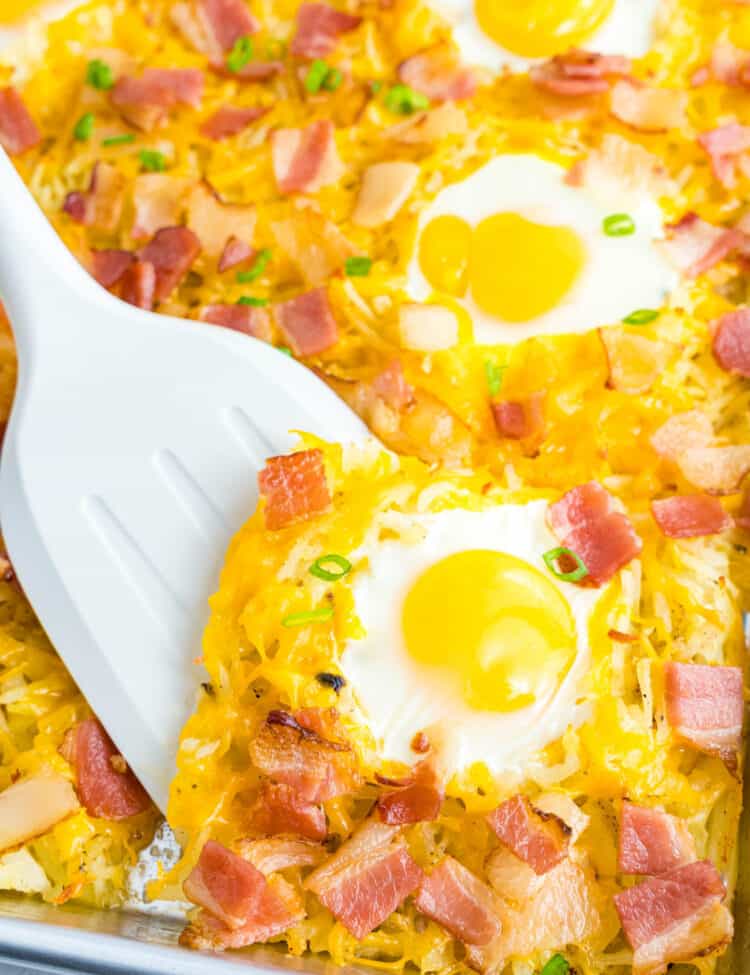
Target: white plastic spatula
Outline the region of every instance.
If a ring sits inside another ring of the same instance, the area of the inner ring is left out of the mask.
[[[104,291],[71,256],[29,194],[6,155],[0,149],[0,293],[11,320],[18,347],[19,384],[3,451],[0,478],[0,521],[10,557],[25,590],[49,636],[96,713],[154,800],[164,810],[181,726],[191,710],[201,671],[196,665],[208,604],[229,539],[251,513],[257,501],[256,476],[266,457],[287,450],[294,442],[291,430],[307,430],[331,440],[354,441],[367,435],[359,419],[310,371],[267,344],[223,328],[156,315],[133,308]]]

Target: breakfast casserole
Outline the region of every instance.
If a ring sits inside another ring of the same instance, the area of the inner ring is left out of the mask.
[[[366,445],[327,444],[303,432],[292,454],[269,458],[258,480],[259,506],[233,539],[211,608],[201,661],[208,673],[181,740],[167,818],[181,851],[148,887],[149,897],[188,905],[182,944],[199,949],[241,949],[260,942],[394,971],[653,975],[681,963],[708,975],[731,943],[742,786],[750,451],[750,211],[750,4],[736,0],[88,0],[47,23],[29,17],[0,59],[0,141],[67,246],[103,287],[138,307],[231,329],[303,361],[366,421],[375,438]],[[0,889],[109,908],[129,899],[129,872],[161,818],[55,655],[5,559],[0,594]],[[7,417],[16,373],[10,324],[1,323],[0,406]]]

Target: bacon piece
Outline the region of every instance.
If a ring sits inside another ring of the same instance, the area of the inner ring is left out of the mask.
[[[750,445],[728,445],[689,448],[677,458],[678,465],[683,475],[689,482],[710,494],[723,495],[732,494],[739,490],[741,483],[750,470]]]
[[[660,877],[653,877],[614,896],[614,902],[626,937],[634,951],[633,970],[641,975],[658,975],[666,970],[669,963],[688,961],[711,952],[729,941],[733,930],[731,915],[722,903],[726,892],[719,873],[711,862],[706,860],[682,866]]]
[[[745,126],[733,122],[718,127],[700,134],[697,140],[699,144],[708,154],[711,162],[712,170],[716,179],[726,187],[731,189],[735,186],[737,178],[737,168],[741,163],[741,158],[750,148],[750,126]]]
[[[106,233],[114,232],[119,224],[123,209],[126,180],[116,167],[108,163],[97,162],[92,169],[88,190],[82,193],[78,192],[69,193],[64,200],[63,209],[75,222],[91,227]]]
[[[291,53],[298,57],[311,59],[327,57],[335,48],[339,36],[356,28],[361,22],[361,17],[349,14],[338,10],[325,3],[303,3],[297,11],[296,30],[290,46]]]
[[[244,305],[230,304],[214,304],[202,307],[198,316],[201,321],[231,329],[266,341],[270,341],[271,335],[271,327],[268,313],[263,309]]]
[[[452,857],[446,856],[423,882],[415,899],[416,906],[423,913],[443,926],[453,935],[466,943],[481,946],[486,945],[496,937],[500,930],[497,901],[489,887]]]
[[[572,49],[565,53],[533,66],[529,72],[529,77],[536,86],[557,95],[568,97],[575,97],[601,93],[609,90],[613,77],[629,75],[631,68],[631,60],[620,55],[603,55],[576,49]]]
[[[146,132],[152,131],[166,119],[170,109],[181,103],[194,108],[200,106],[204,81],[203,72],[198,69],[147,68],[140,77],[126,75],[119,78],[110,92],[110,101],[127,122]]]
[[[385,161],[368,166],[364,172],[357,200],[351,218],[353,225],[369,228],[378,227],[390,221],[398,214],[415,187],[419,174],[418,164],[402,161]]]
[[[750,378],[750,308],[738,308],[737,310],[724,314],[712,325],[713,335],[712,348],[714,356],[721,367],[729,372],[737,374],[746,378]]]
[[[10,155],[20,155],[37,146],[41,141],[41,134],[18,91],[12,87],[0,88],[0,143]]]
[[[153,309],[156,284],[156,270],[152,264],[146,261],[136,260],[129,267],[121,279],[119,289],[120,297],[127,302],[145,310]]]
[[[251,246],[256,223],[256,209],[254,205],[233,205],[223,203],[208,184],[201,182],[192,188],[187,203],[187,222],[189,227],[199,238],[202,250],[209,258],[220,258],[229,240],[234,237]]]
[[[234,930],[243,926],[248,920],[280,909],[277,899],[262,873],[249,862],[215,841],[209,840],[204,845],[197,863],[183,884],[184,893],[191,902],[203,907],[226,926]]]
[[[165,173],[143,173],[135,178],[133,186],[134,219],[131,233],[134,239],[142,240],[152,237],[160,228],[177,225],[181,214],[185,207],[185,201],[189,196],[191,182]]]
[[[717,227],[703,220],[694,213],[688,213],[676,224],[667,228],[671,235],[660,245],[662,251],[673,266],[688,278],[695,278],[714,267],[743,245],[746,236],[740,231],[732,228]]]
[[[258,106],[244,107],[229,105],[224,105],[204,121],[200,128],[202,134],[215,141],[220,141],[238,134],[269,111],[268,107]]]
[[[266,839],[241,841],[239,848],[240,855],[262,873],[267,876],[275,872],[295,866],[316,866],[326,857],[326,850],[318,843],[287,836],[276,836]]]
[[[738,48],[724,36],[715,43],[709,64],[700,66],[694,73],[691,79],[691,84],[696,87],[707,83],[711,80],[717,81],[732,86],[747,85],[749,79],[748,70],[750,59],[747,52]]]
[[[67,732],[62,750],[63,755],[75,768],[77,794],[90,816],[114,821],[118,821],[141,813],[150,808],[151,804],[149,797],[132,772],[127,767],[100,723],[94,717],[78,723]]]
[[[310,840],[319,841],[325,839],[327,832],[327,824],[324,810],[320,804],[308,802],[298,796],[294,788],[289,785],[268,782],[263,785],[259,798],[250,811],[249,816],[254,828],[263,833],[271,835],[281,833],[297,834]]]
[[[277,245],[293,263],[307,284],[314,287],[325,284],[332,275],[341,269],[347,258],[356,254],[355,247],[333,222],[306,205],[286,219],[273,221],[270,228]]]
[[[610,111],[613,116],[625,124],[641,132],[664,132],[673,129],[680,129],[687,125],[686,109],[688,97],[686,92],[674,89],[655,87],[639,84],[631,80],[622,79],[616,82],[611,91]]]
[[[741,744],[744,709],[742,669],[737,667],[668,662],[665,666],[665,694],[667,719],[677,737],[701,751],[721,757],[730,767],[736,765],[736,754]]]
[[[331,496],[327,485],[322,452],[317,448],[268,459],[264,468],[258,475],[260,493],[266,500],[264,512],[266,527],[271,530],[277,530],[295,522],[307,519],[328,510],[331,504]]]
[[[283,61],[267,61],[251,60],[238,70],[229,69],[223,61],[217,64],[212,64],[212,70],[223,77],[231,80],[262,83],[283,72],[285,66]]]
[[[372,820],[366,822],[334,855],[308,877],[304,886],[313,892],[356,939],[361,940],[384,921],[419,885],[425,875],[409,854],[399,829]]]
[[[548,520],[552,531],[560,539],[561,545],[575,551],[589,571],[586,580],[598,586],[608,581],[625,565],[641,553],[642,543],[627,516],[617,509],[614,498],[597,482],[593,481],[574,487],[548,509]]]
[[[274,312],[277,323],[295,354],[302,356],[317,355],[334,345],[338,339],[338,328],[329,303],[326,288],[319,288],[274,306]]]
[[[491,407],[496,428],[501,437],[518,440],[534,437],[542,437],[545,431],[544,402],[547,395],[543,392],[537,392],[520,401],[505,400],[491,403]]]
[[[401,825],[424,821],[432,821],[438,818],[444,796],[434,771],[430,766],[423,762],[416,767],[411,777],[392,791],[386,792],[379,797],[376,808],[379,819],[383,822],[392,825]]]
[[[689,496],[675,496],[651,502],[651,510],[654,518],[662,533],[669,538],[689,538],[717,534],[731,527],[731,519],[717,499],[707,495],[691,495]]]
[[[657,809],[643,807],[625,800],[621,811],[618,853],[618,870],[623,874],[660,875],[695,860],[695,846],[691,835],[684,821]]]
[[[692,410],[673,415],[655,431],[651,438],[651,443],[656,452],[661,456],[671,460],[676,461],[678,457],[691,448],[699,448],[704,447],[711,443],[714,437],[712,424],[710,419],[706,414],[696,410]]]
[[[638,395],[648,392],[664,368],[666,356],[666,350],[664,345],[641,335],[634,334],[622,326],[610,326],[598,330],[606,354],[609,367],[609,377],[608,384],[611,388],[630,395]]]
[[[329,120],[318,120],[301,129],[285,128],[275,130],[271,135],[271,148],[274,173],[280,191],[286,193],[314,193],[323,187],[337,182],[345,170],[336,148],[333,123]]]
[[[405,84],[436,102],[464,100],[472,97],[477,87],[477,77],[474,69],[461,64],[454,49],[442,43],[411,56],[400,64],[398,70],[398,77]]]
[[[200,107],[204,88],[204,75],[200,69],[192,68],[158,68],[152,67],[144,70],[140,78],[141,82],[146,86],[152,86],[160,88],[168,92],[172,103],[194,108]]]
[[[356,757],[350,746],[342,742],[329,740],[299,725],[289,712],[272,711],[250,745],[250,755],[257,768],[276,782],[287,785],[296,790],[298,799],[311,803],[319,803],[351,791],[359,782]],[[270,462],[279,458],[271,458],[260,477],[268,473]],[[299,458],[301,454],[293,454],[281,459]],[[315,461],[322,467],[322,460],[318,457]],[[314,451],[300,452],[308,455]]]
[[[468,131],[468,122],[465,111],[451,102],[446,102],[431,110],[418,113],[387,129],[384,133],[384,137],[403,144],[412,145],[428,145],[450,136],[464,136]]]
[[[125,273],[134,261],[136,257],[130,252],[125,250],[112,249],[92,250],[91,274],[104,288],[110,288],[119,282]]]
[[[244,0],[197,0],[196,8],[206,30],[210,32],[220,48],[224,51],[230,51],[234,45],[241,37],[256,34],[260,28],[258,21],[254,18]]]
[[[139,252],[139,259],[154,266],[156,276],[154,298],[159,301],[166,299],[181,282],[200,253],[201,244],[197,236],[188,227],[167,227],[158,231],[152,240]]]
[[[220,951],[238,949],[259,943],[263,943],[287,930],[306,917],[304,904],[292,886],[280,877],[272,877],[267,886],[276,899],[267,898],[262,905],[263,913],[251,919],[240,928],[233,930],[204,910],[200,911],[197,917],[189,923],[180,936],[179,941],[180,945],[196,950]]]
[[[250,243],[233,236],[227,240],[218,262],[218,270],[220,273],[246,263],[256,254],[255,250]]]
[[[406,380],[400,360],[395,359],[390,362],[386,368],[375,377],[372,384],[373,389],[378,396],[393,409],[404,410],[413,404],[415,395],[414,389]]]
[[[539,875],[547,873],[567,855],[570,830],[566,823],[554,814],[543,813],[532,805],[527,798],[521,795],[517,795],[503,803],[487,816],[487,821],[500,840],[518,857],[527,863]]]

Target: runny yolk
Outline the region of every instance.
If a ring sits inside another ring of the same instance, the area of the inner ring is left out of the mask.
[[[412,586],[403,602],[402,627],[407,652],[418,664],[434,668],[458,684],[464,699],[472,709],[508,713],[526,706],[557,688],[576,657],[576,626],[568,604],[554,584],[538,570],[518,558],[500,552],[485,550],[470,550],[446,557],[427,569]]]
[[[419,247],[419,261],[422,272],[435,290],[458,297],[462,296],[465,292],[472,233],[470,225],[460,217],[449,215],[443,215],[432,220],[421,233]]]
[[[509,322],[527,322],[549,311],[558,305],[574,284],[585,263],[586,253],[582,239],[568,227],[535,223],[516,213],[506,212],[486,218],[474,228],[468,273],[468,281],[474,301],[483,311]]]
[[[573,47],[583,46],[611,15],[616,0],[475,0],[475,15],[482,31],[504,49],[519,56],[538,58],[549,57]]]

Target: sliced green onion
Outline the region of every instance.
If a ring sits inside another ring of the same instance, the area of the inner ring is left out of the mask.
[[[497,396],[502,386],[503,377],[506,367],[499,365],[488,358],[484,363],[485,374],[488,388],[491,397]]]
[[[352,570],[352,564],[343,556],[336,554],[329,554],[320,557],[310,566],[309,571],[312,575],[325,581],[336,581],[347,575]],[[335,569],[325,567],[331,565],[335,566]]]
[[[395,84],[387,93],[385,99],[385,105],[391,111],[397,114],[411,114],[416,111],[428,108],[430,103],[426,96],[403,84]]]
[[[640,309],[633,312],[626,317],[622,319],[623,323],[630,325],[645,325],[651,323],[659,317],[659,310],[651,309]]]
[[[542,557],[547,567],[554,576],[562,581],[575,582],[579,581],[589,575],[589,571],[580,556],[572,550],[566,547],[556,547],[544,553]],[[557,563],[561,557],[566,557],[572,559],[576,564],[576,568],[569,572],[562,572],[557,568]]]
[[[108,147],[133,143],[136,137],[133,133],[124,133],[126,134],[117,135],[108,137],[102,140],[102,146]]]
[[[372,259],[366,256],[354,256],[346,259],[344,267],[346,276],[351,277],[360,277],[369,275],[372,265]]]
[[[226,60],[226,66],[228,70],[234,73],[238,73],[249,63],[253,56],[253,44],[251,36],[245,35],[236,40]]]
[[[263,249],[256,256],[252,266],[246,270],[237,272],[236,279],[238,283],[252,283],[261,277],[272,257],[272,253],[270,249]]]
[[[269,298],[264,298],[252,296],[243,296],[238,299],[237,304],[240,305],[254,307],[262,307],[267,305],[269,301]]]
[[[312,62],[304,81],[306,91],[313,94],[319,92],[330,70],[329,65],[323,60],[317,59]]]
[[[291,357],[293,356],[292,349],[287,346],[277,346],[277,350],[281,353]]]
[[[99,90],[108,90],[112,88],[114,84],[114,77],[112,69],[107,63],[99,59],[94,59],[88,63],[87,67],[86,78],[87,83]]]
[[[156,150],[142,149],[139,154],[139,160],[143,169],[149,172],[163,172],[166,167],[166,163],[165,156],[160,151]]]
[[[87,141],[93,133],[95,122],[94,114],[89,112],[80,117],[75,126],[73,132],[75,139],[79,141]]]
[[[630,215],[623,213],[617,213],[605,217],[602,224],[603,230],[606,235],[613,237],[629,236],[635,233],[636,227],[635,223]]]
[[[545,964],[541,970],[540,975],[566,975],[570,970],[570,965],[563,955],[558,953],[552,956]]]
[[[299,626],[315,622],[321,622],[329,620],[333,617],[334,613],[333,607],[329,606],[313,610],[294,613],[288,615],[282,619],[282,625],[288,628]]]
[[[322,85],[323,89],[333,92],[339,88],[343,80],[343,73],[337,68],[331,68],[325,78]]]

